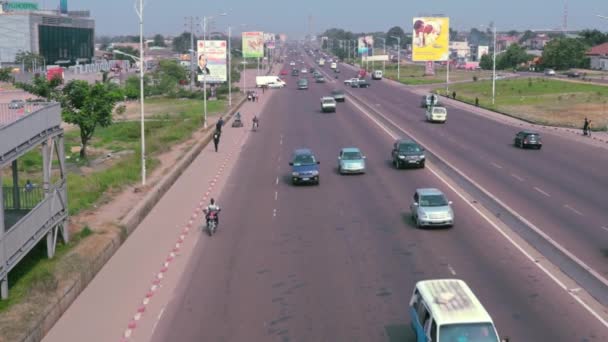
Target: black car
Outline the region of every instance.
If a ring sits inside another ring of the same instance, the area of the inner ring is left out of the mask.
[[[516,134],[514,141],[514,146],[522,148],[530,147],[538,149],[542,149],[542,140],[540,134],[541,133],[529,131],[521,131]]]
[[[316,84],[317,83],[325,83],[326,81],[324,77],[322,76],[317,76],[319,77],[315,77]]]
[[[340,90],[333,90],[331,93],[332,97],[337,101],[335,102],[345,102],[345,96],[344,91]]]
[[[354,88],[366,88],[370,87],[371,84],[366,80],[364,79],[359,79],[358,81],[354,82],[351,83],[351,87]]]
[[[571,71],[566,74],[568,78],[578,78],[582,75],[580,73],[575,71]]]
[[[413,166],[421,168],[425,168],[425,156],[424,149],[414,141],[409,139],[399,139],[394,142],[393,149],[391,153],[392,161],[394,166],[398,169],[407,166]]]
[[[297,69],[293,69],[291,73],[292,76],[299,76],[299,70]]]

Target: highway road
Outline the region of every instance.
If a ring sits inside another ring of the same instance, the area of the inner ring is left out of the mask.
[[[543,150],[522,150],[512,146],[514,135],[520,128],[480,116],[468,111],[448,105],[448,119],[446,124],[430,124],[424,120],[424,109],[420,108],[421,97],[395,85],[387,80],[373,81],[371,88],[354,90],[358,98],[375,107],[381,113],[407,131],[418,141],[461,170],[558,243],[603,277],[608,277],[608,206],[604,198],[608,190],[608,161],[606,149],[576,142],[569,138],[555,134],[543,134]],[[604,288],[603,295],[597,295],[604,305],[608,305],[608,298]],[[352,77],[354,72],[341,72],[342,79]]]
[[[197,243],[155,331],[153,341],[413,341],[407,307],[415,283],[422,279],[454,277],[466,280],[493,317],[501,335],[511,336],[511,341],[602,341],[608,339],[607,329],[510,244],[463,200],[427,169],[415,170],[395,170],[390,164],[391,137],[371,121],[348,100],[333,114],[319,113],[319,98],[342,83],[313,84],[307,92],[295,90],[295,78],[287,77],[288,86],[269,100],[258,132],[249,137],[221,194],[222,218],[218,233],[213,238],[202,237]],[[438,187],[454,202],[457,223],[453,229],[417,230],[410,221],[408,206],[417,187]],[[466,132],[466,125],[456,120],[467,115],[451,112],[447,126],[432,125],[420,129],[432,135],[453,137],[449,150],[495,133],[490,141],[478,140],[479,150],[490,144],[510,148],[502,136],[510,132]],[[292,186],[289,182],[289,159],[291,151],[299,147],[311,147],[321,162],[321,186]],[[351,145],[359,147],[367,156],[368,172],[364,175],[342,176],[336,173],[338,149]],[[511,151],[505,153],[526,158],[521,169],[528,206],[533,199],[529,181],[537,181],[525,171],[534,169],[537,158],[561,145],[547,136],[547,151]],[[400,94],[393,100],[394,116],[407,125],[426,126],[419,119],[418,98]],[[392,89],[375,84],[371,89],[355,90],[366,98],[382,97]],[[510,171],[511,166],[506,164],[494,169],[483,168],[474,172],[482,183],[489,174]],[[462,136],[456,138],[444,131],[452,128]],[[493,123],[472,119],[466,122],[481,122],[491,128]],[[406,116],[399,107],[411,108]],[[463,156],[463,163],[475,156]],[[484,164],[477,160],[471,167]]]

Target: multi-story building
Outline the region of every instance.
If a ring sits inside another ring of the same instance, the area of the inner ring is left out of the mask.
[[[94,32],[95,24],[88,11],[67,11],[67,2],[62,0],[60,10],[47,10],[39,9],[37,3],[0,1],[0,63],[11,63],[15,61],[15,56],[20,52],[31,52],[43,56],[46,64],[68,65],[85,62],[90,62],[94,57]]]

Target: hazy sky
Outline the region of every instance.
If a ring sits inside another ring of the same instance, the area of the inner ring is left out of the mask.
[[[445,14],[451,18],[451,26],[457,29],[468,29],[494,21],[498,30],[549,29],[561,27],[564,15],[564,0],[429,0],[419,1],[397,0],[373,1],[351,0],[307,0],[303,1],[285,0],[145,0],[145,34],[150,35],[155,33],[174,34],[184,31],[185,16],[212,16],[217,13],[228,12],[228,16],[216,20],[214,29],[225,30],[228,25],[232,25],[235,31],[248,30],[258,30],[277,33],[283,32],[293,37],[302,37],[307,31],[309,14],[313,19],[313,32],[321,32],[327,28],[338,27],[356,32],[373,31],[385,31],[392,26],[399,25],[407,31],[410,27],[412,17],[422,14]],[[89,9],[96,20],[96,34],[134,34],[138,32],[137,17],[133,8],[134,0],[68,0],[69,10]],[[596,28],[608,32],[608,20],[596,17],[596,13],[608,15],[608,0],[569,0],[568,5],[568,29]],[[38,0],[45,8],[56,8],[60,0]]]

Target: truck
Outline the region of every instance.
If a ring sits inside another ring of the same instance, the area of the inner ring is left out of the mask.
[[[330,68],[335,70],[337,68],[337,64],[336,62],[332,62],[330,66]]]
[[[277,76],[256,76],[256,87],[274,87],[272,88],[280,87],[284,87],[286,83]]]
[[[57,78],[57,79],[61,80],[61,83],[63,83],[64,77],[64,71],[62,67],[56,66],[48,66],[47,68],[46,77],[48,81],[50,81]]]

